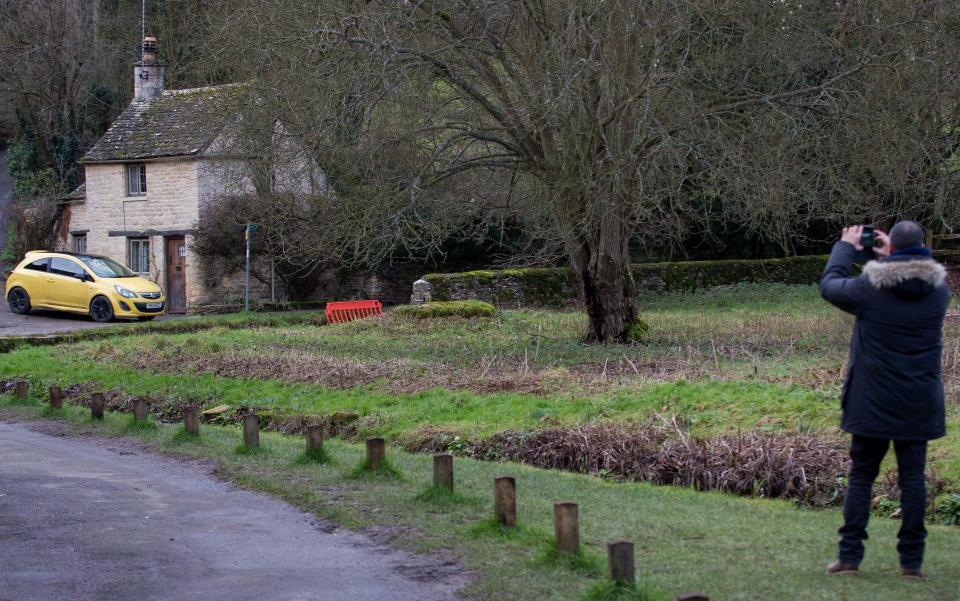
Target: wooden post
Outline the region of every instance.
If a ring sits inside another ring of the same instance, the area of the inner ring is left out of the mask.
[[[710,601],[709,597],[701,593],[685,593],[677,596],[677,601]]]
[[[132,404],[133,408],[134,421],[146,421],[148,414],[148,410],[147,399],[138,397],[133,399]]]
[[[319,453],[322,451],[324,439],[323,438],[323,425],[309,425],[306,429],[306,433],[305,437],[306,443],[306,453],[311,456]]]
[[[51,409],[58,410],[62,408],[63,400],[63,394],[61,388],[57,386],[50,386],[49,391],[49,395],[50,405]]]
[[[243,433],[244,445],[248,448],[255,448],[259,446],[259,417],[255,414],[246,414],[243,419]]]
[[[29,390],[29,383],[25,380],[18,380],[15,385],[15,395],[18,400],[23,401],[27,399]]]
[[[100,420],[104,419],[105,399],[103,393],[91,393],[91,418]]]
[[[367,463],[368,469],[379,469],[385,458],[385,442],[383,438],[366,438]]]
[[[629,541],[615,541],[608,543],[608,562],[611,579],[617,582],[626,583],[635,583],[634,544]]]
[[[554,503],[555,532],[556,546],[558,550],[562,552],[575,554],[579,552],[579,512],[577,503],[567,502]]]
[[[434,486],[446,489],[452,492],[454,488],[453,454],[438,454],[433,456]]]
[[[187,434],[198,436],[200,432],[199,408],[195,406],[191,406],[183,408],[183,417],[184,429]]]
[[[498,522],[507,527],[515,527],[517,523],[515,478],[507,476],[503,476],[495,478],[495,516]]]

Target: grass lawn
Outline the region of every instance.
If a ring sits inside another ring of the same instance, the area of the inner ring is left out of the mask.
[[[214,328],[195,332],[157,332],[87,341],[53,347],[24,348],[3,356],[0,377],[29,375],[64,384],[83,382],[132,394],[196,399],[211,404],[249,405],[317,415],[350,410],[362,416],[356,435],[379,434],[402,442],[442,434],[475,441],[496,432],[598,421],[645,422],[655,416],[676,417],[689,434],[709,436],[755,430],[770,432],[815,432],[838,438],[839,402],[852,319],[822,302],[813,286],[748,285],[720,290],[644,297],[640,301],[642,313],[651,325],[651,341],[644,345],[603,347],[580,344],[585,317],[580,313],[537,310],[500,312],[496,318],[424,320],[389,314],[383,319],[324,326],[313,325],[308,315],[297,316],[295,323],[214,323]],[[958,389],[960,366],[960,324],[954,314],[947,320],[944,368],[949,404],[950,435],[931,447],[932,464],[943,477],[960,482],[960,445]]]
[[[178,426],[132,427],[129,415],[108,413],[105,422],[92,424],[85,409],[70,405],[53,417],[71,424],[76,431],[139,437],[160,451],[217,461],[219,475],[242,486],[275,494],[302,508],[351,527],[391,536],[393,544],[418,551],[447,549],[477,578],[466,592],[470,597],[485,600],[584,600],[604,581],[606,541],[624,538],[636,543],[637,572],[642,584],[662,593],[649,599],[672,599],[680,592],[699,590],[719,600],[881,601],[957,599],[960,592],[960,565],[956,560],[960,529],[931,526],[926,567],[931,577],[923,583],[904,582],[896,576],[895,532],[898,524],[890,520],[874,520],[863,575],[857,578],[826,577],[821,571],[833,554],[839,512],[798,510],[786,502],[754,500],[676,488],[604,481],[588,476],[463,459],[455,460],[457,497],[426,495],[431,477],[430,457],[389,450],[387,455],[400,477],[355,476],[362,454],[361,446],[333,439],[325,445],[333,462],[324,466],[299,462],[303,439],[269,432],[260,436],[266,451],[254,454],[237,454],[240,428],[204,425],[199,439],[186,438]],[[553,501],[579,502],[584,557],[575,562],[550,560]],[[493,478],[506,473],[517,478],[519,531],[506,534],[489,524]],[[8,395],[0,396],[0,415],[34,419],[51,418],[36,397],[22,404]]]

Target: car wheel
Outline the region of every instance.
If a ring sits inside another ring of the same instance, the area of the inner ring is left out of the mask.
[[[111,301],[107,298],[103,296],[97,296],[92,301],[90,307],[90,316],[97,322],[104,323],[109,322],[113,319],[114,313]]]
[[[24,315],[28,314],[31,309],[31,303],[28,293],[23,289],[18,287],[12,289],[8,296],[8,303],[12,312],[17,314]]]
[[[138,321],[143,322],[147,322],[152,320],[155,319],[155,316],[141,316],[137,318]]]

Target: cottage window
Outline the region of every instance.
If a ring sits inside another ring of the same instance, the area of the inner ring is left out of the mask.
[[[87,238],[85,234],[73,234],[73,251],[79,253],[85,253],[87,250]]]
[[[128,241],[128,264],[131,270],[137,273],[145,274],[150,272],[150,258],[149,239],[145,238],[130,238]]]
[[[143,163],[135,163],[133,164],[128,164],[126,172],[127,196],[142,196],[147,194],[146,165]]]

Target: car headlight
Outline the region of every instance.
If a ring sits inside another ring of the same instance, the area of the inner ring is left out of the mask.
[[[127,298],[136,298],[136,294],[133,292],[119,285],[114,285],[115,289],[120,296]]]

